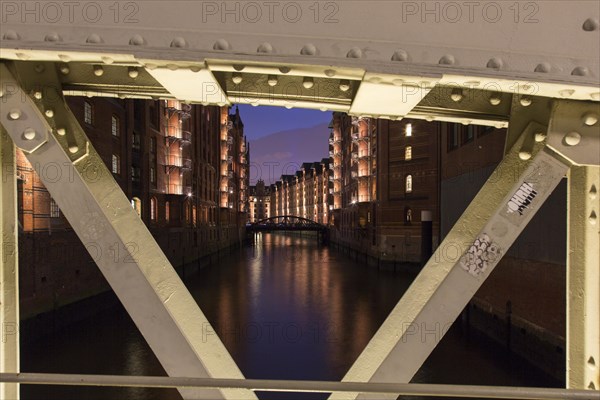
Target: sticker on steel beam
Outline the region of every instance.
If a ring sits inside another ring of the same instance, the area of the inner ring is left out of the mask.
[[[532,166],[532,170],[523,180],[517,189],[506,202],[504,212],[500,214],[515,226],[520,226],[530,212],[537,207],[537,203],[536,199],[549,190],[549,184],[547,179],[543,179],[547,172],[553,170],[554,166],[549,163],[542,161]]]
[[[470,274],[476,277],[478,277],[484,273],[498,262],[502,256],[502,249],[497,244],[493,242],[487,234],[483,233],[477,237],[477,238],[466,253],[461,257],[460,262],[461,267]]]

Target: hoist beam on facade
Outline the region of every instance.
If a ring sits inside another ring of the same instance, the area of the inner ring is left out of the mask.
[[[12,140],[0,126],[0,208],[2,212],[0,216],[0,348],[0,371],[18,373],[20,364],[19,355],[19,295],[18,264],[18,241],[17,200],[15,147]],[[15,383],[8,383],[0,382],[0,399],[19,399],[19,385]],[[6,112],[3,106],[2,113]]]
[[[230,378],[243,379],[242,374],[209,323],[148,230],[132,207],[64,101],[53,63],[17,63],[9,66],[1,63],[2,107],[0,121],[17,147],[21,148],[31,164],[134,321],[166,371],[171,376]],[[215,390],[181,389],[180,392],[185,399],[225,399],[256,398],[252,392],[244,390]],[[48,173],[50,167],[54,172]]]
[[[509,130],[519,129],[518,139],[433,255],[346,375],[343,381],[368,382],[409,382],[467,304],[540,207],[563,178],[569,167],[569,161],[548,149],[544,142],[548,128],[549,113],[541,116],[543,123],[520,121],[509,127]],[[330,399],[344,399],[367,398],[359,393],[349,394],[333,394]],[[512,117],[527,119],[529,114],[518,113]]]

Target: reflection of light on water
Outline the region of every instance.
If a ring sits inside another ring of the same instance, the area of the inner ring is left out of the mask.
[[[126,354],[123,375],[130,375],[144,376],[152,374],[147,370],[146,366],[148,363],[146,349],[138,338],[130,335],[125,341],[124,352]],[[149,398],[149,388],[135,387],[128,387],[123,389],[127,394],[127,398]]]
[[[254,256],[250,263],[250,290],[252,298],[251,300],[253,306],[257,306],[259,297],[261,290],[261,276],[263,269],[264,258],[263,249],[264,244],[263,241],[264,238],[262,233],[257,233],[255,237]]]

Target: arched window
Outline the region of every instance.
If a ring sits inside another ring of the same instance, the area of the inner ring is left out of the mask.
[[[412,125],[411,123],[407,123],[405,126],[405,136],[407,137],[411,137],[412,135]]]
[[[150,200],[150,220],[154,222],[157,220],[157,202],[156,198],[152,197]]]
[[[196,226],[197,224],[197,210],[196,205],[192,205],[192,222],[193,226]]]
[[[139,216],[141,216],[142,207],[142,203],[140,199],[136,197],[134,197],[131,201],[132,208],[136,211]]]
[[[170,203],[168,200],[165,204],[165,218],[166,222],[169,222],[170,218]]]
[[[405,185],[405,192],[407,193],[411,193],[413,189],[413,178],[410,174],[406,176]]]
[[[412,147],[410,146],[406,146],[405,151],[405,160],[408,161],[412,159]]]

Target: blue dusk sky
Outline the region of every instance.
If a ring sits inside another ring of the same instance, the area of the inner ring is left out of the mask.
[[[249,142],[274,133],[301,128],[307,128],[324,123],[329,123],[332,117],[332,112],[323,112],[319,110],[301,109],[287,109],[282,107],[264,106],[259,106],[255,107],[250,105],[243,104],[238,106],[242,120],[244,124],[244,132]]]

